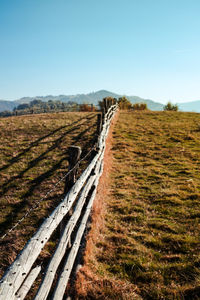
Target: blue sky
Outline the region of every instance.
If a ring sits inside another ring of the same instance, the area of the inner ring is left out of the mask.
[[[180,102],[196,100],[200,100],[200,0],[72,0],[0,0],[0,99],[12,100],[25,96],[72,94],[93,92],[102,89],[106,89],[120,94],[135,95],[165,103],[167,101]]]

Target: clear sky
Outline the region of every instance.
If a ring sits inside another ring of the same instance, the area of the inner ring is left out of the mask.
[[[177,102],[200,100],[200,0],[0,0],[0,99],[12,100],[25,96],[50,95],[87,93],[103,89],[122,94],[134,95],[155,100],[164,103],[169,100]]]

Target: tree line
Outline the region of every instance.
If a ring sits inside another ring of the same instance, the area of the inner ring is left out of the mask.
[[[75,102],[70,101],[66,103],[56,100],[58,101],[49,100],[48,102],[44,102],[41,100],[35,99],[28,103],[20,104],[15,108],[11,111],[6,111],[0,112],[0,117],[5,117],[18,115],[35,114],[43,113],[58,112],[64,112],[83,111],[92,112],[97,111],[102,108],[103,104],[104,99],[110,100],[116,100],[118,104],[120,109],[124,110],[128,110],[141,111],[148,110],[147,103],[135,103],[133,104],[124,96],[117,99],[108,96],[98,103],[98,108],[92,104],[78,104]],[[164,111],[178,111],[178,106],[168,102],[164,107]]]
[[[136,103],[132,104],[124,95],[122,98],[121,96],[118,100],[116,99],[120,109],[125,110],[130,110],[141,111],[148,110],[147,104],[145,103]],[[178,111],[178,106],[177,104],[173,104],[170,102],[168,102],[163,108],[164,111]],[[105,98],[106,99],[113,99],[115,98],[109,97]],[[101,102],[100,100],[99,105],[101,107],[102,100]]]
[[[123,110],[147,110],[148,108],[146,103],[136,103],[132,104],[125,96],[121,97],[120,97],[117,99],[110,97],[108,97],[104,98],[109,100],[113,99],[116,100],[120,109]],[[103,105],[103,101],[99,101],[99,106],[101,107]]]
[[[48,102],[44,102],[41,100],[35,99],[28,103],[19,104],[16,108],[13,109],[13,111],[6,111],[0,112],[0,116],[3,117],[18,115],[35,114],[43,113],[58,112],[76,111],[80,111],[80,105],[74,102],[68,101],[70,102],[65,103],[60,101],[56,101],[50,100]]]

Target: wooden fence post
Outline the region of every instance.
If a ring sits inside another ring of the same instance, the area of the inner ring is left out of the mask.
[[[103,99],[103,100],[105,111],[106,114],[108,110],[108,103],[106,98]]]
[[[104,106],[102,109],[102,124],[104,124],[105,117],[106,111]]]
[[[71,146],[68,148],[69,158],[69,165],[68,170],[69,172],[72,168],[74,170],[66,177],[65,181],[64,194],[66,194],[74,184],[75,184],[77,175],[78,167],[79,167],[78,164],[75,168],[75,166],[80,158],[81,153],[82,151],[80,147],[78,146]],[[65,227],[66,220],[65,216],[60,224],[60,236],[61,236]]]
[[[97,135],[99,136],[101,132],[102,128],[102,113],[101,113],[96,116],[98,117],[97,124]]]
[[[68,150],[69,156],[69,164],[68,171],[69,171],[74,168],[73,171],[66,177],[65,184],[64,193],[66,194],[69,189],[73,186],[76,181],[77,172],[78,168],[78,166],[77,165],[75,169],[74,166],[75,168],[75,166],[80,158],[81,152],[82,152],[80,147],[78,146],[70,146]]]

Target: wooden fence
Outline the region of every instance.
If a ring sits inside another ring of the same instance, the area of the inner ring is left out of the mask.
[[[41,266],[35,266],[35,263],[43,248],[54,232],[60,225],[63,229],[59,242],[55,251],[50,260],[46,270],[42,276],[42,281],[33,299],[40,300],[46,299],[51,291],[52,299],[61,300],[65,292],[68,281],[84,234],[95,196],[99,179],[103,170],[103,159],[104,155],[106,138],[109,130],[111,121],[117,109],[116,102],[104,100],[104,106],[102,110],[102,118],[99,116],[98,131],[99,135],[96,149],[92,160],[88,166],[66,194],[64,199],[55,209],[52,213],[43,223],[35,234],[27,243],[24,248],[3,276],[0,282],[0,300],[9,300],[24,299],[38,276],[41,272]],[[63,225],[63,219],[67,214],[69,219],[65,227]],[[62,260],[62,269],[58,276],[57,271],[60,266]],[[69,253],[63,264],[63,259],[66,255],[66,249]],[[72,233],[73,235],[73,242],[71,246]],[[57,277],[57,283],[54,282]]]

